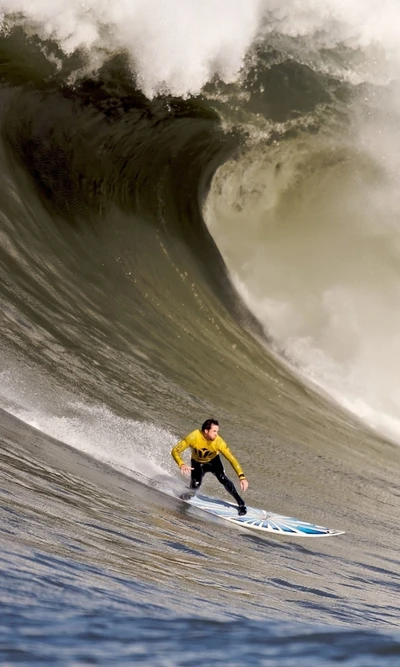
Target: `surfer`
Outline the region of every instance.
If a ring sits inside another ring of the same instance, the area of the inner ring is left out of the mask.
[[[234,498],[238,504],[238,515],[245,515],[247,511],[244,501],[237,492],[233,483],[226,475],[219,454],[223,455],[230,463],[239,477],[241,490],[245,492],[248,487],[248,482],[237,459],[232,454],[228,446],[218,434],[220,424],[214,419],[207,419],[202,425],[201,430],[197,429],[189,434],[172,449],[171,454],[179,467],[182,474],[187,476],[191,475],[190,488],[196,490],[200,488],[204,474],[211,471],[217,479]],[[186,465],[181,457],[181,453],[189,447],[191,448],[191,466]],[[192,496],[182,495],[183,500]]]

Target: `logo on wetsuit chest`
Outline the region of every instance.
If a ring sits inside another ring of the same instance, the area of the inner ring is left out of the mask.
[[[211,456],[215,454],[215,453],[216,452],[205,449],[200,449],[192,448],[194,458],[200,461],[210,457]]]

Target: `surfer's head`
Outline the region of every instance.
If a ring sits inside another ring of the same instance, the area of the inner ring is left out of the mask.
[[[218,434],[219,428],[219,424],[217,420],[213,419],[207,419],[203,424],[201,429],[202,433],[206,440],[213,441],[215,440]]]

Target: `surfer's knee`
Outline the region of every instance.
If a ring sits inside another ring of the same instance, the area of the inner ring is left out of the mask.
[[[219,482],[225,486],[226,485],[231,483],[230,481],[225,474],[226,473],[222,473],[216,476]]]

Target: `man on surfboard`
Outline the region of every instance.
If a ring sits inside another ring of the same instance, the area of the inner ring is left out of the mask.
[[[200,488],[204,474],[211,471],[217,479],[234,498],[238,504],[238,515],[245,515],[247,511],[244,501],[237,492],[233,483],[226,475],[219,454],[223,455],[231,464],[239,478],[242,492],[246,491],[248,487],[248,482],[238,462],[223,439],[218,435],[219,425],[218,421],[214,419],[206,419],[201,428],[190,433],[172,449],[171,454],[180,468],[182,474],[187,476],[191,475],[190,488],[196,490]],[[181,453],[189,447],[191,448],[191,466],[186,465],[181,457]]]

